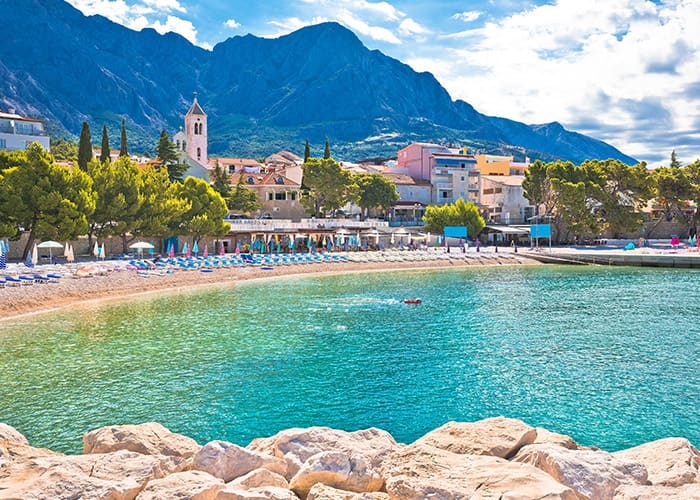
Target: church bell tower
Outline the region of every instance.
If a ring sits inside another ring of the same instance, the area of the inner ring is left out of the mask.
[[[189,110],[185,116],[185,134],[187,138],[186,148],[188,156],[202,165],[206,167],[208,162],[207,149],[207,116],[202,109],[197,100],[197,92],[194,92],[194,100]]]

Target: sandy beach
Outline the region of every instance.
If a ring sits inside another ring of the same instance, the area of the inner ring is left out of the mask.
[[[87,262],[68,266],[39,266],[32,272],[41,273],[65,271],[64,277],[49,283],[35,283],[31,285],[7,286],[0,288],[0,320],[27,314],[43,312],[64,308],[79,303],[120,300],[139,294],[215,285],[228,285],[248,280],[273,278],[283,276],[306,276],[312,274],[338,274],[354,272],[374,272],[398,270],[450,268],[470,266],[530,265],[539,263],[521,254],[517,256],[506,253],[483,252],[479,254],[472,252],[468,254],[452,253],[448,258],[435,252],[403,252],[401,261],[363,261],[362,253],[355,256],[361,261],[297,264],[262,269],[258,266],[219,268],[206,272],[179,269],[146,276],[127,266],[121,261],[109,261],[100,264],[101,272],[77,279],[71,275],[81,267],[92,264]],[[29,274],[29,269],[18,266],[7,273]]]

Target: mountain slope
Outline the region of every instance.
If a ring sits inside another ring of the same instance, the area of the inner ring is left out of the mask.
[[[195,89],[209,118],[210,153],[258,157],[280,148],[300,151],[306,138],[318,148],[329,136],[335,156],[350,159],[369,156],[391,156],[414,139],[465,144],[479,150],[548,159],[561,158],[579,162],[588,158],[618,158],[631,163],[635,161],[608,145],[553,125],[532,127],[510,120],[482,115],[466,102],[453,100],[431,73],[417,73],[406,65],[375,50],[370,52],[352,32],[334,22],[311,26],[274,40],[247,36],[230,38],[209,52],[194,46],[177,34],[160,35],[150,28],[137,33],[97,15],[87,17],[62,0],[0,0],[0,18],[4,19],[5,40],[23,40],[15,44],[0,44],[0,108],[14,107],[21,113],[45,118],[53,135],[77,135],[82,121],[87,119],[95,132],[106,122],[116,145],[121,117],[126,116],[132,150],[152,150],[160,128],[177,131]]]

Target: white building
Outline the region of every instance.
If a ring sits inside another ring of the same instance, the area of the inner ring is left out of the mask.
[[[26,149],[28,145],[33,142],[37,142],[46,150],[50,150],[50,139],[44,129],[44,124],[42,120],[24,117],[16,114],[14,109],[9,109],[8,112],[0,112],[0,150],[4,150],[13,151]]]
[[[527,224],[528,220],[534,213],[534,208],[524,196],[524,191],[522,185],[525,176],[519,175],[482,175],[481,180],[482,185],[481,198],[481,204],[487,212],[486,221],[501,224]]]
[[[181,128],[172,138],[180,155],[180,162],[189,166],[189,168],[184,175],[186,177],[191,176],[209,181],[210,179],[208,166],[208,140],[207,117],[197,100],[195,92],[195,96],[192,105],[184,117],[184,130]]]

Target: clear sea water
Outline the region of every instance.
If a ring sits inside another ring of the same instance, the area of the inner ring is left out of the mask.
[[[579,442],[613,451],[667,436],[683,436],[700,446],[700,292],[700,274],[693,270],[538,266],[524,267],[371,273],[244,283],[236,286],[144,297],[117,304],[77,307],[66,311],[0,322],[0,421],[16,426],[33,444],[66,452],[80,452],[82,433],[103,425],[157,421],[202,443],[218,438],[245,445],[253,438],[296,426],[324,425],[349,430],[376,426],[390,431],[398,441],[409,442],[449,420],[472,421],[501,414],[572,436]],[[405,305],[400,299],[421,296],[423,305]]]

